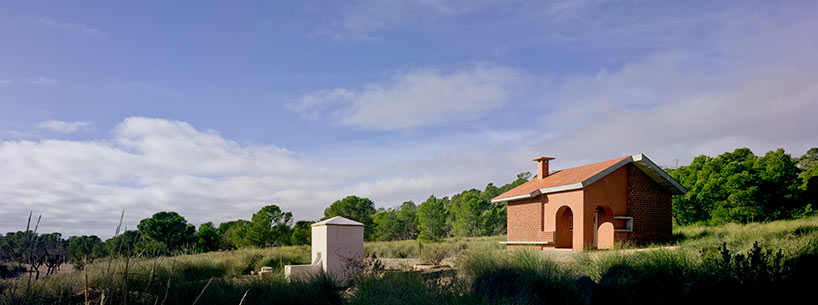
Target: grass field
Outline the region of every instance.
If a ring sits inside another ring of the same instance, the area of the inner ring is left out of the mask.
[[[673,228],[677,240],[673,247],[658,245],[647,250],[629,248],[568,254],[558,258],[546,252],[504,251],[498,242],[504,240],[504,236],[446,240],[438,243],[420,243],[416,241],[373,242],[365,244],[365,253],[382,258],[418,258],[435,254],[453,257],[457,271],[451,276],[430,278],[415,272],[384,271],[364,275],[348,287],[341,287],[324,276],[302,282],[288,282],[283,279],[283,265],[308,263],[310,254],[308,246],[240,250],[155,258],[123,258],[97,261],[87,265],[86,270],[65,272],[34,281],[24,278],[0,281],[0,304],[85,304],[85,287],[92,304],[112,304],[294,304],[610,304],[678,304],[694,302],[752,303],[782,301],[810,292],[818,282],[815,273],[818,268],[818,217],[806,219],[742,225],[732,224],[721,226],[689,226]],[[274,275],[260,280],[248,273],[263,266],[276,268]]]

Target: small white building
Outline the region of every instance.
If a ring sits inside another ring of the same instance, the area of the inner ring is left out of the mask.
[[[322,270],[339,281],[346,281],[343,271],[344,258],[354,258],[363,259],[363,246],[364,224],[339,216],[338,216],[313,224],[311,229],[312,237],[311,251],[312,265],[285,265],[285,275],[286,279],[299,278],[315,274]]]

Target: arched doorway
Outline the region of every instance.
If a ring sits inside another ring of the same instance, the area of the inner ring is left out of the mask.
[[[594,248],[599,249],[612,249],[614,246],[614,226],[613,222],[614,220],[612,210],[606,206],[598,206],[594,211]]]
[[[555,222],[556,226],[554,236],[555,248],[572,248],[573,244],[573,213],[571,209],[567,206],[563,206],[558,209],[556,215],[556,220]]]

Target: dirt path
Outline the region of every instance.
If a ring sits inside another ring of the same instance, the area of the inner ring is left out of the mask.
[[[32,278],[36,277],[36,273],[30,270],[30,265],[26,264],[21,265],[26,268],[26,272],[19,273],[17,276],[11,279],[27,279],[30,273]],[[74,271],[74,264],[62,264],[55,272],[54,274],[66,273]],[[40,278],[47,276],[47,272],[48,270],[47,266],[43,265],[38,268],[40,272]]]
[[[380,262],[383,264],[386,269],[400,269],[404,270],[409,269],[418,264],[421,264],[421,260],[418,258],[379,258]],[[442,261],[441,265],[450,267],[454,267],[454,257],[448,257]]]

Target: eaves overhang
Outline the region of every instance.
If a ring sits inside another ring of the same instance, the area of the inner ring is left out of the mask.
[[[505,202],[522,199],[531,198],[544,194],[581,189],[599,180],[629,163],[633,163],[653,180],[673,195],[684,194],[687,190],[643,154],[635,154],[616,163],[594,175],[578,183],[569,184],[545,188],[537,189],[527,194],[520,195],[501,198],[496,198],[491,200],[492,203],[496,203]]]

